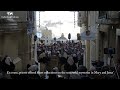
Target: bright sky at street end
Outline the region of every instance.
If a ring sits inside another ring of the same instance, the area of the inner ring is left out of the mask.
[[[74,26],[74,12],[66,11],[44,11],[46,12],[41,12],[40,15],[40,25],[45,26],[50,30],[52,30],[53,35],[51,36],[59,38],[63,32],[64,34],[64,35],[67,39],[68,37],[68,33],[71,33],[71,39],[77,39],[77,33],[80,33],[80,27],[77,26],[77,12],[75,12],[75,29]],[[37,25],[39,25],[39,12],[37,11],[36,13]]]

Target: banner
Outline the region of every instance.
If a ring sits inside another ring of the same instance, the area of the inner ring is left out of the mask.
[[[95,33],[94,33],[91,31],[84,31],[84,32],[80,34],[81,38],[81,40],[95,40]]]

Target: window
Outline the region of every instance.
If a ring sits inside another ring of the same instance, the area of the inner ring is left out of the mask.
[[[81,12],[78,13],[79,17],[81,17]]]
[[[107,16],[107,11],[99,11],[99,16],[98,17],[99,19],[104,18],[108,17]]]

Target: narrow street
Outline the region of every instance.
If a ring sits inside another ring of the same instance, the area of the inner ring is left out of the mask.
[[[58,79],[114,79],[119,79],[120,73],[120,46],[119,48],[120,40],[120,11],[0,11],[0,79]]]

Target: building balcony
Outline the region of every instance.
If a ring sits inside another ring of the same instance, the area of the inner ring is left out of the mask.
[[[22,22],[17,22],[16,20],[10,19],[0,19],[0,32],[6,33],[10,32],[9,33],[15,32],[18,31],[16,32],[23,30],[32,29],[33,31],[34,27],[34,22],[28,22],[30,21]]]
[[[119,19],[113,19],[115,20],[111,19],[98,19],[97,24],[99,24],[110,25],[110,24],[115,25],[120,23]]]
[[[99,15],[97,23],[100,24],[108,25],[112,24],[113,25],[120,24],[120,12],[116,11],[107,11],[106,13]]]

